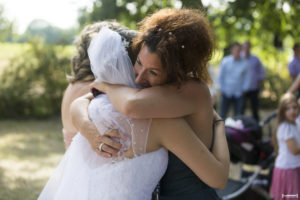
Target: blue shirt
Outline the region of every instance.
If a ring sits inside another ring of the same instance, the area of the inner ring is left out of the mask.
[[[244,92],[248,90],[251,83],[251,76],[249,64],[245,59],[240,58],[236,61],[233,56],[229,54],[229,56],[224,57],[221,62],[220,70],[218,79],[220,87],[221,92],[228,97],[233,97],[237,98],[242,96]]]
[[[296,77],[300,72],[300,59],[295,56],[291,63],[289,64],[288,69],[291,76]]]
[[[256,90],[260,88],[260,84],[259,86],[260,81],[264,80],[264,70],[260,61],[257,57],[251,54],[248,54],[250,55],[246,58],[245,56],[245,58],[249,63],[250,70],[249,68],[251,82],[248,90],[251,91]]]

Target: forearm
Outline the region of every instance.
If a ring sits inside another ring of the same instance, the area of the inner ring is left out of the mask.
[[[295,92],[299,89],[300,81],[300,76],[298,76],[292,84],[288,91],[289,92],[294,93]]]
[[[70,111],[71,113],[71,117],[73,125],[75,126],[78,131],[82,133],[86,138],[87,136],[85,131],[81,131],[86,127],[86,124],[90,122],[90,119],[88,113],[88,106],[90,102],[91,94],[89,94],[78,98],[72,102]]]
[[[146,88],[141,90],[124,86],[118,85],[105,84],[105,92],[116,109],[123,114],[132,118],[170,118],[181,117],[189,114],[193,114],[197,109],[200,96],[209,95],[209,90],[203,92],[203,86],[200,90],[192,91],[186,86],[184,90],[184,86],[180,89],[173,85],[155,86],[156,87]]]
[[[197,151],[196,149],[192,150],[189,152],[190,156],[190,159],[188,156],[184,157],[182,157],[182,159],[194,172],[200,179],[208,185],[214,188],[220,189],[224,189],[226,185],[228,177],[229,169],[229,168],[226,163],[225,165],[222,159],[226,160],[223,158],[218,157],[218,158],[209,151],[201,140],[197,139],[195,139],[195,144],[190,143],[191,148],[192,147],[197,145]],[[191,163],[190,160],[195,160]]]
[[[292,152],[294,156],[295,155],[299,155],[300,153],[300,146],[295,146]]]
[[[224,121],[218,121],[220,122],[216,122],[214,126],[215,135],[215,139],[214,146],[212,152],[217,160],[219,161],[223,168],[225,173],[225,177],[228,177],[229,173],[230,159],[228,146],[226,137],[225,130]]]
[[[133,111],[138,109],[135,105],[137,101],[137,95],[140,90],[135,88],[128,87],[123,85],[120,85],[106,84],[105,89],[105,91],[109,99],[116,109],[117,110],[121,113],[125,115],[130,117],[134,117],[132,113],[133,113],[135,112]]]
[[[218,156],[218,159],[211,153],[205,145],[195,134],[191,129],[184,119],[170,119],[168,120],[164,120],[159,129],[160,131],[164,131],[164,134],[159,134],[158,136],[163,145],[172,152],[186,164],[200,179],[210,186],[216,188],[223,189],[226,185],[228,177],[228,162],[226,159],[226,155],[222,156]],[[216,141],[217,145],[220,142]]]
[[[287,145],[290,152],[294,155],[299,155],[300,153],[300,146],[297,145],[297,143],[294,138],[290,138],[292,139],[288,139],[286,142]]]

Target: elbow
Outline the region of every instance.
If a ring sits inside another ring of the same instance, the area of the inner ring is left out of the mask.
[[[225,189],[226,186],[228,181],[229,173],[229,166],[224,170],[220,170],[220,174],[216,177],[217,182],[216,183],[215,188],[218,189],[222,190]]]
[[[219,181],[215,188],[218,189],[222,190],[225,189],[226,185],[227,185],[228,177],[224,178],[223,178],[220,180]]]
[[[133,107],[134,103],[133,102],[129,100],[130,101],[126,101],[122,107],[120,111],[121,113],[131,118],[134,118],[134,105]]]
[[[217,173],[212,177],[210,178],[213,178],[206,182],[207,184],[208,185],[213,188],[222,190],[225,189],[225,188],[227,184],[228,178],[228,174],[223,174]]]

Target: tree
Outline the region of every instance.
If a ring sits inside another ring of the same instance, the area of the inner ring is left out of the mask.
[[[228,44],[235,40],[239,37],[242,36],[254,39],[256,38],[262,45],[267,46],[273,45],[277,48],[282,48],[283,40],[287,37],[292,37],[295,41],[300,39],[299,31],[300,33],[300,2],[295,0],[236,0],[228,2],[226,7],[224,10],[208,7],[208,15],[214,26],[217,33],[221,40]]]
[[[88,12],[86,8],[82,8],[79,12],[80,12],[78,20],[81,28],[85,25],[91,23],[102,20],[116,19],[118,21],[131,28],[136,29],[136,23],[142,19],[147,15],[159,9],[167,7],[174,7],[176,3],[181,1],[173,0],[95,0],[93,4],[93,8],[91,12]],[[189,0],[192,1],[194,0]]]
[[[34,19],[28,26],[25,32],[21,37],[22,38],[18,41],[21,42],[25,42],[29,41],[32,37],[39,37],[43,38],[45,43],[52,44],[58,44],[62,45],[71,44],[73,41],[77,30],[75,28],[67,29],[61,29],[57,27],[51,25],[51,24],[44,20]]]

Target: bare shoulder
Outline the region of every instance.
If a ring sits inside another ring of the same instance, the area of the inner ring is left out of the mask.
[[[64,97],[66,97],[72,101],[81,96],[89,92],[89,86],[90,82],[76,82],[78,83],[69,84],[65,92]]]
[[[181,89],[182,92],[186,97],[191,98],[195,100],[203,105],[211,103],[211,97],[210,92],[208,86],[205,82],[190,80],[183,83]]]
[[[79,83],[69,84],[64,93],[61,107],[62,115],[67,115],[68,118],[70,106],[73,101],[79,97],[89,92],[89,82],[77,82]]]

